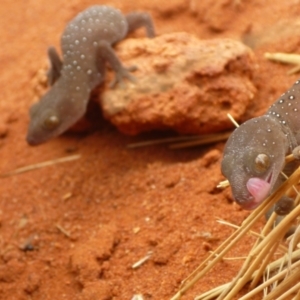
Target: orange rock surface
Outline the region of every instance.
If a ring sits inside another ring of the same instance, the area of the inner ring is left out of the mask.
[[[136,66],[137,70],[134,74],[136,81],[122,84],[99,95],[104,115],[108,119],[122,132],[129,134],[135,134],[156,129],[171,129],[180,133],[193,134],[203,134],[227,130],[234,127],[226,115],[230,113],[237,121],[241,121],[251,101],[254,97],[256,90],[252,82],[253,72],[257,66],[252,51],[242,43],[231,39],[222,39],[200,40],[190,34],[177,32],[159,36],[153,39],[128,39],[121,43],[117,50],[120,57],[124,64]]]

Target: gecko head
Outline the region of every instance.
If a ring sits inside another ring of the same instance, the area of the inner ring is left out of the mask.
[[[59,134],[58,131],[61,123],[61,119],[59,115],[52,109],[47,108],[45,109],[40,109],[39,103],[35,103],[30,109],[30,122],[26,139],[29,145],[37,145],[42,143]]]
[[[57,88],[57,83],[55,83],[51,90],[50,90],[42,97],[40,101],[32,106],[29,111],[30,117],[30,121],[26,139],[29,145],[38,145],[47,141],[61,134],[67,130],[83,116],[86,110],[85,104],[86,102],[86,97],[88,100],[88,95],[83,95],[83,101],[72,101],[70,96],[65,96],[70,94],[68,90],[67,93],[62,93],[60,89]]]
[[[285,156],[288,146],[287,138],[282,131],[281,126],[276,120],[268,116],[262,116],[248,121],[243,124],[234,131],[226,143],[221,168],[223,175],[229,180],[235,201],[245,209],[251,210],[257,207],[271,192],[285,163]]]

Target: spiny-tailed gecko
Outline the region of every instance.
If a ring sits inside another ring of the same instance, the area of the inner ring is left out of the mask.
[[[293,151],[300,143],[300,80],[297,80],[291,88],[284,93],[268,110],[265,115],[251,119],[244,123],[234,131],[226,143],[221,167],[223,175],[229,180],[234,198],[244,209],[254,209],[273,191],[284,181],[281,172],[285,164],[285,156]],[[282,215],[286,209],[284,206],[292,206],[290,200],[286,196],[281,203],[283,207]],[[286,168],[291,169],[291,165]]]
[[[105,79],[105,64],[107,61],[116,74],[115,80],[111,84],[112,86],[125,78],[133,80],[130,70],[125,68],[120,61],[111,46],[121,40],[131,31],[143,26],[145,27],[148,37],[154,37],[155,34],[152,19],[148,13],[136,12],[129,13],[125,16],[117,9],[107,6],[101,6],[97,5],[89,8],[80,13],[72,20],[67,25],[61,37],[61,45],[63,56],[62,62],[54,47],[49,47],[48,52],[51,67],[48,73],[48,82],[52,88],[43,96],[39,102],[33,105],[30,109],[30,122],[27,137],[27,142],[31,145],[37,145],[59,135],[64,132],[69,128],[85,114],[90,92]]]

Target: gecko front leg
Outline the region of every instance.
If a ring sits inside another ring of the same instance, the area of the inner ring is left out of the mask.
[[[145,27],[147,36],[152,39],[155,35],[155,31],[153,22],[151,17],[148,13],[136,12],[132,12],[130,13],[129,13],[125,16],[128,24],[128,32],[130,32],[142,27]]]
[[[107,62],[108,62],[111,67],[114,71],[115,72],[115,76],[114,80],[109,84],[110,88],[114,87],[116,84],[122,82],[124,78],[125,78],[133,82],[136,80],[134,76],[130,74],[130,70],[134,70],[132,69],[135,67],[129,68],[124,67],[113,49],[110,44],[105,41],[102,41],[98,43],[98,49],[97,53],[99,58],[98,68],[103,69],[102,63]]]
[[[48,50],[48,56],[50,64],[50,67],[47,73],[48,82],[49,86],[52,86],[59,77],[60,77],[61,73],[62,66],[63,64],[55,48],[53,47],[49,47]]]

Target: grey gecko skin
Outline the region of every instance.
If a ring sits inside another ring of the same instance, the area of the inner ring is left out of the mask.
[[[41,99],[38,103],[34,104],[30,109],[30,122],[27,137],[28,144],[33,145],[37,145],[59,135],[64,132],[69,128],[85,114],[87,105],[91,91],[104,80],[105,74],[105,65],[107,61],[116,74],[115,80],[112,82],[111,86],[121,81],[125,78],[132,80],[135,78],[129,73],[131,72],[122,65],[111,46],[121,40],[130,32],[140,27],[145,27],[148,37],[154,37],[155,35],[152,19],[148,13],[134,12],[128,14],[124,16],[119,10],[108,6],[93,6],[80,13],[72,20],[67,25],[61,37],[61,45],[63,56],[63,61],[61,61],[55,49],[51,46],[48,50],[48,54],[50,61],[50,69],[48,72],[48,82],[51,88]]]
[[[285,156],[291,153],[294,149],[300,145],[300,124],[299,120],[300,112],[300,80],[297,80],[291,88],[284,93],[268,110],[265,115],[251,119],[244,123],[234,131],[228,140],[225,146],[221,169],[223,174],[229,181],[231,186],[234,199],[245,209],[254,209],[272,192],[284,181],[281,172],[285,164]],[[284,196],[283,205],[292,205],[288,198]],[[292,171],[293,164],[288,164],[285,170]]]

